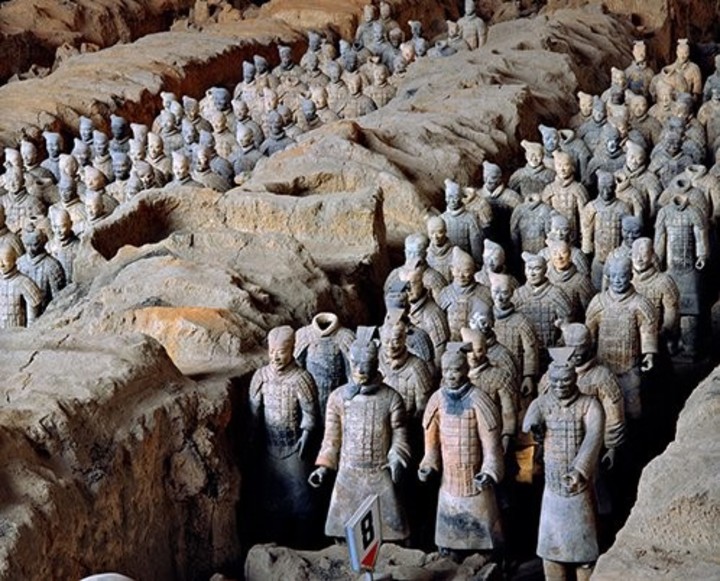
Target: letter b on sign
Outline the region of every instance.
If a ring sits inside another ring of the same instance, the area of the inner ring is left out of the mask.
[[[350,556],[351,565],[354,571],[359,572],[373,570],[376,563],[381,542],[382,523],[379,506],[379,500],[377,495],[373,495],[365,500],[353,516],[347,523],[345,528]]]

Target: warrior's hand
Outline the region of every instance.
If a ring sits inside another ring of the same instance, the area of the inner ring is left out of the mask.
[[[568,492],[572,493],[577,492],[583,481],[583,477],[577,470],[572,470],[563,476],[562,480],[568,491]]]
[[[296,450],[299,454],[300,459],[305,459],[305,456],[307,449],[310,436],[310,432],[307,430],[303,430],[301,435],[296,446]]]
[[[390,472],[392,480],[394,484],[398,484],[401,478],[402,470],[405,466],[400,460],[395,459],[390,461],[381,468],[384,469],[388,469]]]
[[[653,369],[654,365],[654,353],[648,353],[643,356],[641,367],[641,371],[647,372]]]
[[[314,488],[319,488],[324,482],[330,470],[326,467],[320,466],[310,474],[308,481],[310,485]]]
[[[432,478],[435,472],[432,468],[427,467],[423,467],[418,470],[418,478],[421,482],[426,483]]]
[[[485,473],[481,472],[476,474],[473,481],[476,488],[480,491],[490,487],[495,483],[492,477]]]
[[[520,394],[524,397],[529,397],[534,393],[535,389],[535,381],[531,376],[527,376],[523,378],[520,389]]]
[[[501,442],[504,454],[507,453],[508,449],[512,436],[509,434],[504,434],[503,436],[502,434]]]
[[[601,460],[601,464],[606,470],[610,470],[613,468],[615,460],[616,450],[615,448],[609,448],[603,456]]]
[[[700,270],[704,269],[706,261],[704,257],[699,257],[696,261],[695,265],[695,269]]]

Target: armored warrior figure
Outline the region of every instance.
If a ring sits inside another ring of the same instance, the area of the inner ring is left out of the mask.
[[[21,169],[10,168],[4,175],[6,194],[3,198],[2,203],[5,209],[6,223],[8,228],[13,232],[18,233],[27,225],[41,219],[45,215],[46,210],[45,206],[41,200],[35,196],[29,194],[24,185],[24,180]]]
[[[594,397],[580,393],[577,386],[577,375],[573,364],[568,361],[573,348],[553,349],[554,360],[550,365],[549,376],[550,391],[533,401],[524,420],[523,430],[532,433],[542,443],[545,472],[545,484],[542,501],[537,553],[542,558],[546,580],[566,579],[569,572],[573,570],[578,581],[588,581],[599,552],[598,548],[593,488],[592,484],[603,442],[604,417],[601,405]]]
[[[427,237],[422,234],[417,233],[409,235],[405,239],[404,249],[405,255],[405,263],[401,266],[394,269],[389,273],[384,286],[384,291],[394,282],[401,280],[403,271],[413,268],[422,269],[424,286],[429,290],[435,300],[439,297],[440,293],[448,284],[448,280],[441,274],[427,264],[426,257],[429,241]]]
[[[58,133],[45,131],[43,135],[45,142],[45,148],[49,157],[40,163],[41,167],[51,172],[54,178],[54,182],[56,183],[60,180],[59,157],[62,151],[62,136]]]
[[[355,39],[356,42],[360,42],[363,46],[367,46],[372,42],[373,36],[373,25],[377,20],[376,7],[372,4],[368,4],[363,7],[363,21],[358,26],[356,30]]]
[[[351,119],[363,116],[376,110],[377,106],[373,100],[362,92],[362,84],[360,79],[356,77],[348,78],[347,88],[348,90],[348,99],[340,114],[346,119]]]
[[[676,61],[668,67],[673,73],[682,75],[687,84],[688,90],[693,96],[697,102],[701,99],[702,91],[702,77],[700,69],[697,65],[689,60],[690,54],[690,49],[687,38],[682,38],[677,40],[676,55]]]
[[[293,361],[294,333],[289,326],[281,326],[271,330],[268,336],[269,364],[257,370],[251,380],[249,398],[254,437],[262,448],[262,452],[259,456],[263,464],[261,474],[262,505],[268,531],[279,536],[272,538],[282,538],[284,530],[299,533],[311,518],[314,505],[307,483],[312,467],[308,459],[311,434],[319,426],[317,392],[311,375]]]
[[[373,83],[366,87],[363,92],[372,99],[378,108],[383,107],[394,98],[397,90],[394,86],[388,83],[388,69],[383,65],[377,65],[373,74]]]
[[[503,542],[501,523],[494,487],[505,476],[500,434],[501,423],[493,403],[484,392],[468,382],[468,364],[465,355],[457,344],[442,357],[443,378],[441,388],[431,396],[423,421],[425,433],[425,454],[418,473],[420,481],[427,481],[433,473],[442,473],[438,502],[435,537],[435,543],[443,554],[459,556],[462,552],[497,549]]]
[[[54,258],[61,264],[66,282],[69,284],[73,282],[73,265],[79,249],[79,238],[72,229],[72,222],[69,213],[64,209],[55,207],[51,207],[49,214],[51,222],[53,237],[47,244],[47,249],[50,254]]]
[[[559,151],[563,151],[569,154],[573,160],[576,180],[583,181],[587,173],[587,168],[592,155],[582,139],[576,137],[575,132],[571,130],[563,130],[562,133],[555,128],[540,124],[538,128],[541,134],[544,153],[543,163],[548,168],[554,171],[554,152]]]
[[[645,42],[641,40],[634,42],[632,51],[633,55],[633,62],[625,69],[625,73],[628,83],[628,89],[637,95],[647,97],[649,94],[650,85],[654,76],[654,71],[647,65],[647,48]]]
[[[233,164],[233,168],[235,175],[235,182],[239,185],[246,180],[260,159],[264,157],[256,147],[253,133],[249,127],[243,123],[238,123],[236,131],[237,140],[239,147],[229,161]]]
[[[231,184],[221,176],[213,171],[210,166],[210,149],[204,145],[198,145],[195,151],[194,162],[194,169],[191,174],[192,179],[200,184],[204,187],[220,192],[225,192],[231,188]]]
[[[504,370],[511,379],[513,393],[517,392],[521,380],[520,371],[520,365],[518,361],[509,349],[498,341],[494,328],[495,322],[492,308],[483,303],[479,308],[472,313],[469,324],[471,330],[480,332],[484,336],[487,352],[487,357],[491,364]]]
[[[216,151],[213,133],[206,132],[204,130],[200,132],[198,146],[202,146],[207,147],[210,157],[210,169],[214,172],[227,180],[232,180],[234,176],[233,166],[230,161],[220,156]]]
[[[207,116],[213,130],[212,134],[217,155],[227,160],[231,157],[233,152],[237,147],[237,143],[233,134],[228,128],[226,116],[222,113],[218,111],[210,111]]]
[[[191,175],[190,166],[190,162],[186,155],[180,151],[173,151],[172,156],[172,169],[174,179],[167,185],[176,186],[201,187],[203,185],[194,180]]]
[[[281,62],[272,71],[274,76],[282,82],[284,77],[289,76],[294,76],[299,77],[302,73],[302,71],[298,65],[292,60],[292,51],[291,47],[284,45],[278,45],[278,54]]]
[[[182,97],[182,104],[184,112],[184,120],[187,120],[194,128],[198,135],[201,130],[210,131],[212,130],[210,123],[200,115],[200,108],[198,100],[186,95]]]
[[[605,261],[612,251],[621,243],[621,221],[623,216],[631,214],[631,210],[625,203],[616,197],[616,184],[614,176],[610,173],[602,170],[597,170],[599,196],[586,204],[581,213],[582,251],[587,255],[593,255],[591,270],[592,276],[592,282],[596,289],[601,289]]]
[[[693,186],[691,179],[686,168],[684,172],[674,177],[668,187],[664,190],[659,199],[658,203],[661,208],[669,205],[676,196],[683,196],[687,201],[688,206],[695,208],[699,211],[706,225],[709,224],[711,217],[711,202],[699,188]],[[687,166],[689,168],[694,166]]]
[[[584,141],[588,149],[592,152],[596,150],[600,142],[601,135],[608,122],[607,117],[606,104],[596,95],[593,99],[593,108],[591,118],[580,126],[577,131],[577,135]]]
[[[232,95],[233,100],[241,100],[247,104],[251,118],[258,123],[261,115],[261,95],[262,87],[259,86],[255,78],[256,74],[256,70],[254,64],[248,61],[243,61],[242,67],[243,77],[242,81],[237,84]]]
[[[268,156],[285,149],[295,142],[287,136],[283,127],[283,119],[277,111],[271,111],[268,116],[269,133],[267,137],[260,147],[261,154]]]
[[[425,331],[432,341],[435,354],[435,367],[439,370],[440,360],[450,336],[450,332],[445,313],[437,304],[423,282],[423,276],[425,269],[416,261],[400,274],[401,280],[407,283],[409,307],[407,315],[412,324]]]
[[[656,175],[648,169],[646,152],[641,146],[629,140],[626,145],[627,154],[626,157],[626,164],[624,169],[633,187],[638,190],[643,197],[645,203],[650,210],[650,216],[653,220],[658,210],[657,203],[658,199],[662,192],[663,187]]]
[[[487,40],[487,26],[483,20],[476,13],[476,7],[475,0],[465,0],[465,15],[459,19],[457,23],[463,38],[471,50],[477,49],[483,46]]]
[[[183,140],[181,135],[175,122],[175,118],[170,112],[164,111],[160,115],[160,131],[158,135],[162,139],[164,151],[170,153],[183,148]]]
[[[320,68],[320,61],[317,55],[313,53],[307,53],[303,58],[304,63],[300,65],[304,72],[300,79],[306,86],[326,86],[329,82],[329,78],[324,74]]]
[[[42,292],[30,278],[19,272],[16,266],[17,254],[11,245],[1,245],[0,250],[0,329],[9,329],[29,326],[41,313],[43,298]]]
[[[427,221],[427,233],[429,240],[429,244],[426,253],[426,260],[429,266],[441,274],[447,280],[451,280],[452,251],[454,247],[451,243],[447,235],[447,228],[444,219],[439,216],[430,216]]]
[[[350,376],[349,351],[350,346],[355,337],[352,331],[341,326],[339,319],[334,313],[325,312],[316,314],[313,318],[311,324],[297,330],[294,356],[300,366],[308,371],[312,377],[317,388],[320,416],[324,419],[328,399],[331,392],[348,381]]]
[[[450,341],[460,340],[460,329],[468,324],[472,313],[479,308],[487,308],[491,303],[489,289],[479,284],[474,280],[475,264],[471,256],[459,248],[455,248],[453,252],[452,275],[452,282],[440,292],[437,304],[446,312],[450,331]]]
[[[508,243],[508,229],[512,212],[523,200],[519,193],[505,186],[502,182],[502,174],[501,169],[498,165],[483,161],[483,187],[478,194],[490,204],[493,223],[492,228],[497,239],[503,243]]]
[[[95,130],[93,136],[92,159],[91,163],[93,167],[102,173],[105,177],[107,182],[112,182],[114,179],[114,174],[112,170],[112,161],[109,148],[109,140],[106,134],[103,132]]]
[[[640,238],[634,241],[632,248],[633,277],[632,282],[637,292],[646,297],[654,305],[659,329],[659,338],[665,341],[671,354],[675,352],[675,345],[678,340],[680,295],[677,285],[670,274],[660,271],[657,265],[657,259],[653,247],[653,241],[649,238]]]
[[[434,389],[433,380],[424,361],[409,353],[406,342],[407,328],[404,320],[405,314],[402,310],[394,309],[388,313],[386,321],[381,330],[381,346],[379,358],[379,369],[383,376],[383,381],[400,394],[404,403],[411,432],[413,420],[417,421],[418,427],[429,398]]]
[[[344,537],[346,522],[368,496],[375,494],[379,496],[382,521],[382,537],[384,541],[402,541],[410,535],[398,485],[402,471],[410,461],[411,453],[408,443],[405,406],[400,394],[382,382],[378,369],[378,348],[372,337],[375,328],[360,328],[350,349],[351,381],[332,392],[328,401],[324,437],[316,463],[317,467],[308,480],[313,487],[320,487],[332,471],[337,471],[324,533],[332,537]]]
[[[128,191],[130,184],[131,171],[132,167],[132,163],[128,154],[120,151],[116,151],[111,153],[114,181],[107,185],[106,192],[120,203],[124,202],[129,198]]]
[[[539,143],[522,140],[521,145],[525,152],[526,165],[514,172],[510,177],[508,183],[508,187],[520,194],[523,199],[527,201],[530,194],[541,194],[546,186],[555,180],[555,174],[554,170],[546,167],[543,162],[544,157],[543,146]]]
[[[88,220],[86,207],[80,200],[77,194],[77,182],[73,179],[61,173],[61,179],[58,185],[58,189],[60,200],[50,208],[50,212],[54,209],[63,209],[67,211],[71,219],[73,231],[79,236],[85,230]]]
[[[710,99],[705,102],[700,108],[697,115],[698,122],[704,127],[707,139],[707,144],[711,149],[716,150],[720,144],[720,82],[718,86],[713,88],[711,92]]]
[[[613,125],[609,125],[603,136],[603,141],[588,165],[584,183],[587,188],[594,190],[597,188],[596,176],[598,171],[604,171],[611,173],[620,170],[625,166],[626,160],[626,156],[621,144],[621,137],[619,131]]]
[[[472,256],[475,262],[481,263],[482,257],[484,235],[475,215],[469,212],[465,206],[462,193],[459,185],[451,180],[445,179],[445,197],[447,209],[442,215],[447,229],[447,236],[451,245],[456,246]]]
[[[43,295],[43,299],[40,306],[39,315],[45,310],[50,302],[66,285],[65,274],[61,265],[58,260],[48,254],[45,248],[48,238],[42,230],[36,229],[35,225],[29,224],[23,229],[22,236],[23,244],[27,252],[17,260],[17,267],[20,272],[30,278],[37,286]]]
[[[336,113],[337,115],[342,116],[349,99],[349,91],[347,86],[341,77],[341,69],[339,63],[329,63],[327,69],[327,73],[330,81],[325,88],[327,95],[327,102],[329,109]]]
[[[322,87],[310,87],[310,96],[316,107],[316,114],[323,124],[326,124],[340,119],[339,115],[328,106],[328,94],[326,88]]]
[[[586,325],[591,332],[596,343],[598,360],[615,373],[623,392],[626,416],[631,419],[639,419],[643,413],[640,396],[640,371],[648,371],[654,366],[654,357],[657,350],[657,321],[655,309],[648,299],[637,293],[632,284],[632,265],[629,258],[611,256],[606,264],[606,272],[609,282],[609,288],[593,298],[586,312]]]
[[[125,118],[111,113],[111,119],[110,126],[112,138],[109,144],[109,148],[111,152],[116,152],[129,153],[129,131],[128,124]]]
[[[16,256],[20,256],[24,254],[25,250],[20,237],[17,233],[9,230],[6,223],[5,207],[0,203],[0,246],[6,245],[11,247],[15,250]]]
[[[647,145],[653,146],[659,141],[662,128],[661,123],[653,116],[649,115],[649,108],[647,98],[639,95],[631,96],[628,104],[630,115],[629,121],[631,129],[639,133]]]
[[[548,266],[548,278],[552,284],[561,289],[570,300],[573,308],[572,315],[573,320],[583,320],[585,311],[596,291],[588,275],[578,272],[576,266],[572,263],[570,246],[564,241],[551,241],[549,244],[551,260]],[[598,284],[602,284],[602,272]]]
[[[574,167],[572,159],[567,153],[557,151],[554,155],[556,170],[556,178],[552,183],[547,185],[543,191],[543,201],[549,205],[568,220],[571,234],[571,244],[579,240],[580,212],[589,199],[586,189],[574,179]]]
[[[590,120],[592,116],[593,99],[593,95],[580,91],[576,94],[578,105],[578,113],[573,116],[568,123],[568,127],[576,131],[584,123]]]
[[[95,128],[92,120],[85,116],[80,116],[78,123],[78,133],[80,140],[88,146],[88,148],[92,146],[93,138],[93,132]]]
[[[154,169],[161,186],[170,181],[172,174],[172,162],[165,152],[163,141],[157,134],[150,132],[148,136],[147,155],[146,160]]]
[[[508,451],[509,442],[517,434],[517,405],[518,395],[515,390],[516,385],[511,374],[500,367],[492,365],[487,356],[486,337],[478,331],[463,327],[461,334],[463,341],[471,346],[467,355],[469,366],[468,379],[474,386],[479,388],[490,397],[500,414],[501,420],[500,432],[504,452]]]
[[[307,62],[313,55],[319,60],[321,51],[322,39],[321,35],[315,31],[311,30],[307,33],[308,43],[308,49],[301,58],[300,65],[303,69],[307,69]]]
[[[650,171],[655,173],[659,179],[663,187],[667,188],[670,184],[673,178],[684,171],[694,163],[693,159],[686,153],[682,149],[682,137],[678,132],[674,131],[665,132],[665,137],[654,149],[651,155]]]
[[[699,318],[703,311],[701,272],[704,268],[708,257],[708,227],[705,219],[699,210],[688,203],[687,195],[678,193],[673,196],[671,203],[660,209],[656,222],[654,248],[659,260],[676,283],[680,294],[680,315],[681,337],[685,353],[692,358],[696,355],[699,342]]]
[[[545,245],[545,241],[549,231],[553,209],[543,202],[539,193],[532,193],[527,196],[524,201],[513,210],[510,221],[510,233],[514,248],[518,255],[523,252],[538,253]]]
[[[257,54],[253,56],[253,63],[256,69],[256,81],[259,88],[263,88],[278,89],[279,81],[270,70],[268,61],[262,56]]]
[[[253,142],[258,149],[265,139],[265,136],[259,124],[250,116],[250,112],[247,103],[241,99],[236,99],[232,101],[233,112],[236,120],[235,127],[237,132],[240,125],[246,126],[253,133]]]
[[[555,345],[558,338],[558,333],[555,324],[557,320],[568,320],[572,315],[572,303],[565,293],[549,281],[547,275],[547,264],[544,258],[524,252],[522,256],[525,263],[525,274],[527,282],[513,293],[513,302],[517,310],[528,317],[535,329],[539,344],[540,364],[547,363],[547,348]]]
[[[624,168],[614,173],[615,185],[615,191],[617,198],[626,204],[630,211],[631,215],[636,216],[644,220],[649,219],[650,209],[646,202],[645,197],[632,184]]]

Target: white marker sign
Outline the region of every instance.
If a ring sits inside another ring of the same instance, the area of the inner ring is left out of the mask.
[[[351,566],[355,572],[373,571],[378,555],[382,539],[382,523],[380,514],[379,499],[377,494],[367,498],[346,525],[345,529],[350,555]]]

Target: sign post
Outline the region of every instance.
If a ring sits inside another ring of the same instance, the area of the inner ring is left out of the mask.
[[[380,515],[379,499],[377,495],[373,495],[365,500],[347,523],[345,527],[352,569],[356,572],[365,572],[367,581],[372,581],[374,570],[382,540],[382,523]]]

